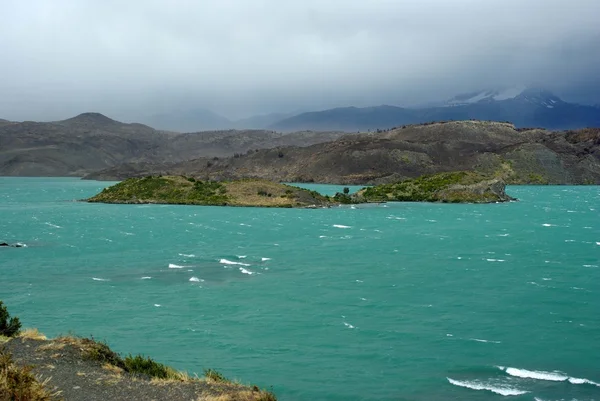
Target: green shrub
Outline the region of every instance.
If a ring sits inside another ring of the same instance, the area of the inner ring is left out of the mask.
[[[16,335],[19,331],[21,327],[21,323],[18,317],[11,317],[7,310],[2,301],[0,301],[0,336],[12,337]]]
[[[169,372],[168,368],[164,365],[155,361],[149,357],[145,357],[141,355],[132,356],[130,353],[124,360],[125,370],[128,372],[133,373],[144,374],[153,377],[161,379],[165,379],[169,377]]]
[[[210,380],[217,382],[228,382],[230,381],[219,372],[215,370],[211,369],[205,369],[204,372],[205,377]]]

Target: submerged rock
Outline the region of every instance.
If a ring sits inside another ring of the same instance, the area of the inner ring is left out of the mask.
[[[1,242],[3,243],[0,243],[0,247],[13,247],[18,248],[23,247],[25,246],[19,243],[13,244],[9,244],[5,242]]]

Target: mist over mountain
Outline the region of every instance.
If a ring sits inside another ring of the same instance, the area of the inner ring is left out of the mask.
[[[549,129],[570,129],[600,126],[600,111],[597,107],[567,103],[548,90],[537,88],[512,88],[504,90],[485,90],[458,95],[452,98],[442,106],[417,109],[411,109],[392,106],[382,106],[362,108],[350,107],[305,113],[274,123],[270,128],[283,131],[302,130],[300,129],[359,131],[386,129],[398,126],[436,121],[469,120],[508,121],[519,127],[539,127]]]

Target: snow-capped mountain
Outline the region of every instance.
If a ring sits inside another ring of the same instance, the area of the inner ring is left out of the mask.
[[[550,91],[539,88],[529,88],[520,86],[501,89],[490,89],[462,94],[456,96],[446,102],[445,106],[450,107],[463,106],[481,103],[487,103],[500,101],[513,100],[522,101],[546,107],[552,109],[564,101]]]
[[[525,87],[509,87],[511,88],[497,89],[488,89],[479,91],[460,94],[447,101],[445,105],[448,106],[461,106],[484,102],[500,101],[502,100],[513,99],[517,97],[528,89]]]

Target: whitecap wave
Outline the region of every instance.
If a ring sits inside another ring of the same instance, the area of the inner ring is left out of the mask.
[[[144,280],[148,280],[153,278],[149,276],[145,276],[140,279]]]
[[[583,384],[587,384],[592,385],[598,387],[600,387],[600,383],[595,382],[588,379],[582,378],[569,377],[568,381],[572,384],[578,384],[576,385]]]
[[[539,380],[562,382],[568,381],[569,383],[578,385],[585,384],[592,385],[600,388],[600,383],[598,383],[588,379],[582,378],[571,377],[564,373],[557,371],[552,372],[542,371],[529,371],[529,370],[498,366],[499,369],[504,371],[511,376]]]
[[[342,323],[348,328],[351,329],[355,329],[355,325],[354,327],[352,324],[345,322]]]
[[[255,272],[250,271],[244,268],[240,267],[239,269],[241,273],[251,275],[255,274]]]
[[[338,224],[334,224],[333,227],[343,229],[349,229],[352,227],[350,226],[342,225]]]
[[[488,259],[490,258],[486,259],[486,261],[491,262],[505,262],[505,260],[501,259]]]
[[[187,258],[193,258],[197,256],[194,254],[186,254],[180,253],[177,255]]]
[[[486,343],[502,344],[501,343],[501,341],[487,340],[483,339],[471,338],[469,340],[477,342]]]
[[[271,260],[271,258],[263,257],[261,259],[262,263],[263,262]]]
[[[477,381],[461,381],[448,378],[447,379],[450,383],[456,386],[467,388],[475,390],[486,390],[504,396],[513,396],[522,395],[528,393],[528,391],[521,390],[513,387],[497,385],[488,384]]]
[[[219,263],[229,265],[237,265],[246,266],[246,267],[251,265],[249,264],[248,264],[240,262],[231,261],[227,259],[220,259]]]
[[[183,266],[175,264],[170,263],[168,266],[169,269],[181,269],[185,267],[186,266]]]
[[[509,375],[515,377],[525,378],[538,380],[553,381],[565,381],[569,379],[567,375],[559,372],[533,371],[509,367],[502,369],[502,367],[498,367]]]
[[[155,307],[161,307],[161,305],[159,304],[154,304]]]
[[[203,282],[205,281],[197,277],[192,277],[188,280],[191,282]]]
[[[555,226],[555,225],[547,223],[543,223],[545,224],[542,224],[542,226],[547,227],[551,227]]]
[[[111,281],[108,279],[106,279],[93,277],[92,280],[97,281]]]
[[[53,224],[49,222],[46,222],[45,224],[54,228],[62,228],[61,226]]]
[[[244,259],[248,257],[245,255],[238,255],[238,257],[237,255],[238,259]]]

